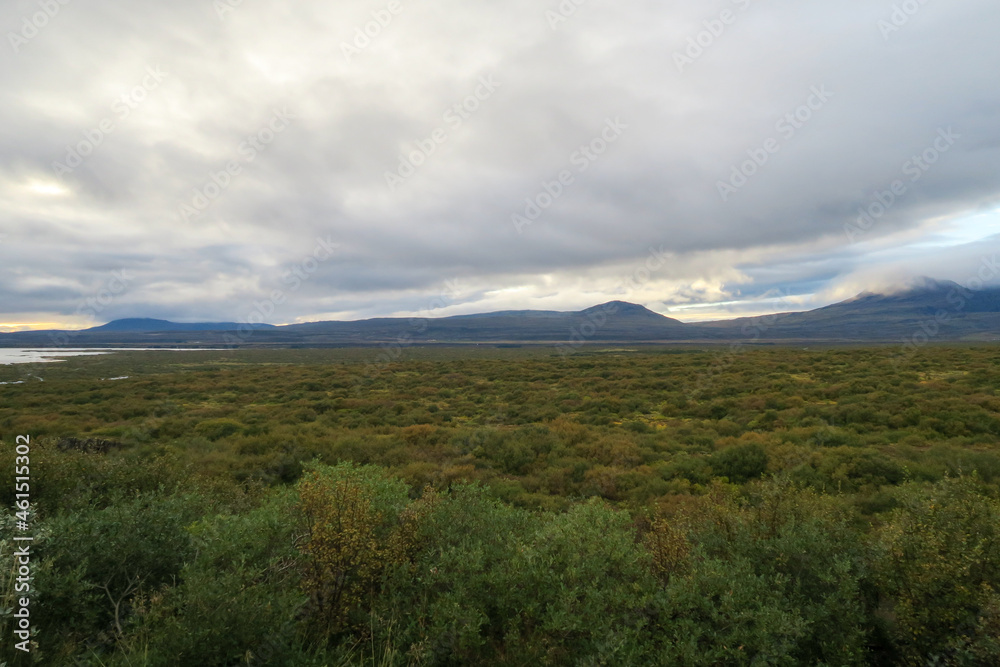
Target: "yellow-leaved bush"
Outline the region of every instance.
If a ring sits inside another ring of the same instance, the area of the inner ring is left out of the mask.
[[[342,464],[334,467],[311,465],[298,484],[300,514],[304,518],[306,538],[300,548],[306,557],[302,583],[310,599],[313,618],[322,625],[325,632],[335,634],[364,622],[364,615],[380,587],[380,581],[387,567],[405,563],[416,549],[416,530],[420,517],[433,502],[433,492],[417,502],[410,502],[406,484],[374,468]]]

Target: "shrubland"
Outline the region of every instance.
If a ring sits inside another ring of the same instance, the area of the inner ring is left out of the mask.
[[[46,380],[0,387],[2,501],[13,505],[14,436],[31,434],[36,660],[44,664],[127,665],[524,665],[1000,665],[1000,350],[992,346],[930,346],[902,360],[888,348],[758,348],[731,355],[709,349],[586,350],[566,358],[545,349],[414,349],[392,364],[372,365],[373,350],[305,350],[115,354],[31,368]],[[5,521],[0,541],[4,562],[3,635],[10,636],[12,526]],[[32,665],[5,640],[2,661]]]

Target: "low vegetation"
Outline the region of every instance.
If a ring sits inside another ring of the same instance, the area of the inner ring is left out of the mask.
[[[137,353],[77,358],[61,364],[0,368],[0,381],[28,378],[26,384],[0,386],[0,489],[6,507],[13,504],[14,437],[30,433],[34,540],[33,660],[55,665],[997,665],[1000,657],[1000,349],[990,346],[929,347],[902,359],[894,348],[758,348],[736,353],[694,349],[587,350],[564,358],[549,349],[413,349],[385,364],[374,350]],[[12,523],[5,519],[0,539],[3,563],[2,635],[10,637]],[[5,638],[0,661],[32,665]]]

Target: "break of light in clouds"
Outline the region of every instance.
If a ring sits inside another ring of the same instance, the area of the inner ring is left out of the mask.
[[[0,7],[0,267],[0,319],[8,329],[33,325],[86,326],[120,317],[243,321],[262,301],[281,296],[268,319],[277,322],[531,308],[569,310],[622,298],[683,319],[698,320],[813,307],[919,275],[956,280],[997,249],[1000,160],[999,15],[994,0],[913,3],[915,14],[894,14],[894,1],[851,0],[835,3],[728,1],[675,3],[588,0],[564,17],[556,0],[399,2],[70,0],[15,0]],[[95,296],[112,292],[115,298],[93,309]]]

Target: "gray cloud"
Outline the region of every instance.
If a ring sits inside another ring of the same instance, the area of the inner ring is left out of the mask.
[[[512,307],[569,308],[624,297],[660,308],[732,302],[703,312],[742,312],[771,290],[800,296],[803,305],[821,305],[855,284],[921,273],[954,273],[968,257],[995,247],[989,239],[948,244],[939,230],[959,228],[966,217],[1000,207],[1000,93],[995,84],[1000,18],[990,0],[926,4],[900,28],[884,35],[894,3],[853,0],[832,4],[717,2],[671,6],[639,0],[585,3],[552,30],[546,11],[558,11],[558,2],[400,1],[402,10],[361,49],[354,38],[388,3],[338,4],[246,0],[221,17],[209,0],[68,2],[27,40],[24,24],[41,10],[35,1],[17,0],[0,9],[0,202],[0,321],[85,323],[76,314],[115,270],[126,269],[136,278],[99,316],[156,316],[183,319],[241,319],[274,289],[287,295],[273,321],[413,313],[439,303],[449,281],[463,285],[441,313]],[[844,229],[900,178],[907,188],[854,244]],[[510,221],[567,169],[573,179],[533,223],[518,230]],[[949,127],[960,138],[914,181],[905,167]],[[338,244],[338,251],[296,283],[288,277],[312,254],[319,237]],[[671,253],[672,260],[639,284],[622,280],[646,259],[651,246]],[[434,150],[394,191],[385,182],[420,143]],[[53,165],[98,136],[100,140],[71,173],[56,175]],[[723,201],[718,182],[732,180],[733,169],[756,172]],[[628,126],[604,148],[599,140],[609,118]],[[679,72],[677,55],[690,57],[689,39],[710,44]],[[735,18],[718,37],[706,32],[725,9]],[[499,83],[494,91],[468,104],[484,76]],[[276,113],[293,116],[279,132],[268,128]],[[593,144],[604,152],[581,161],[581,148]],[[941,240],[932,263],[923,245]],[[744,168],[763,149],[766,164]],[[149,67],[166,73],[152,87]]]

